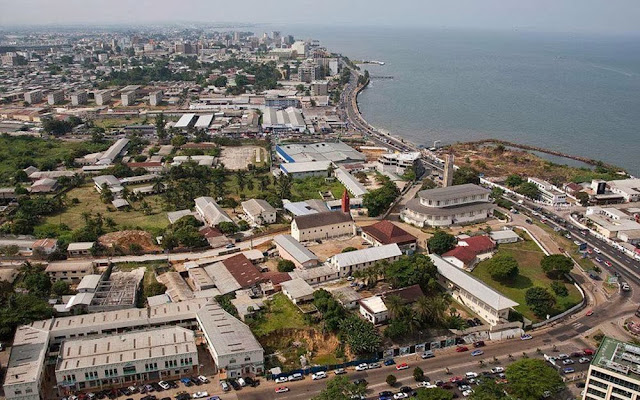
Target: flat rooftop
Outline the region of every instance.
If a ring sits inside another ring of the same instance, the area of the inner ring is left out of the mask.
[[[593,358],[591,364],[615,372],[627,375],[631,372],[640,376],[640,347],[608,337],[605,337]]]

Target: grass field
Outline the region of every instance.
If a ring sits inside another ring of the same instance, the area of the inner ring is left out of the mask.
[[[578,253],[578,247],[573,241],[568,239],[552,229],[549,225],[542,223],[537,220],[534,220],[534,223],[539,226],[553,237],[558,246],[566,250],[574,259],[580,266],[583,270],[588,271],[593,269],[595,265],[592,259],[586,258],[582,258],[582,255]]]
[[[74,142],[51,139],[45,139],[24,136],[20,137],[0,136],[0,184],[4,185],[10,183],[10,179],[14,177],[15,173],[20,170],[32,165],[42,169],[53,169],[66,160],[71,157],[75,157],[89,153],[101,151],[108,147],[109,143],[96,144],[87,141],[79,142]]]
[[[264,318],[252,326],[252,330],[257,337],[269,335],[270,333],[284,329],[303,329],[307,327],[306,323],[301,312],[297,308],[283,293],[275,294],[268,308]]]
[[[320,191],[330,191],[336,199],[340,199],[344,191],[344,187],[340,182],[336,180],[328,182],[322,177],[309,177],[307,178],[294,180],[291,189],[291,201],[301,201],[311,199],[321,199]],[[251,178],[250,174],[247,174],[246,181],[253,180],[253,188],[246,187],[241,191],[238,190],[237,179],[236,175],[232,174],[227,181],[225,185],[227,192],[234,198],[239,199],[241,195],[246,199],[257,198],[262,192],[259,186],[259,176],[255,178]],[[271,173],[266,173],[262,176],[267,176],[269,183],[267,191],[272,193],[275,189],[272,184]]]
[[[526,240],[511,244],[500,245],[497,254],[509,255],[515,258],[519,265],[519,275],[513,282],[505,283],[495,281],[488,272],[489,260],[483,261],[477,265],[472,274],[501,293],[519,304],[515,309],[521,313],[527,318],[535,322],[540,320],[525,303],[525,294],[528,289],[534,286],[546,287],[552,293],[550,287],[552,280],[547,277],[540,266],[540,262],[544,256],[542,250],[525,234]],[[564,283],[570,294],[565,297],[556,297],[557,303],[553,315],[560,313],[580,302],[582,297],[573,284]]]
[[[112,205],[103,203],[98,192],[95,189],[93,184],[89,183],[73,189],[66,193],[69,205],[62,213],[50,216],[43,223],[58,224],[63,223],[69,226],[72,230],[84,226],[83,213],[101,213],[104,218],[112,218],[117,225],[119,230],[123,230],[126,228],[140,228],[144,230],[153,229],[162,229],[168,225],[168,220],[164,211],[162,211],[162,201],[159,195],[154,195],[145,197],[145,201],[150,205],[153,211],[151,215],[146,215],[141,211],[139,211],[140,203],[133,203],[132,209],[125,211],[116,211]],[[79,204],[70,204],[75,197],[79,200]]]

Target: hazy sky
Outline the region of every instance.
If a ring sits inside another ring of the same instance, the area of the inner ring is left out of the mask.
[[[379,25],[510,29],[517,28],[544,31],[591,32],[614,33],[640,33],[640,0],[288,0],[122,0],[0,0],[0,26],[22,24],[133,23],[201,21],[218,23],[233,22],[270,23],[279,24],[288,23],[354,25]]]

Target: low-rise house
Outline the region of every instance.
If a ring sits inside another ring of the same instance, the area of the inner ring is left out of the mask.
[[[385,322],[389,319],[389,315],[388,310],[381,296],[371,296],[373,297],[366,298],[359,301],[360,308],[359,309],[361,315],[368,321],[375,325],[381,324]]]
[[[206,226],[204,226],[199,229],[199,233],[204,236],[208,243],[211,248],[217,248],[225,246],[232,242],[232,240],[223,235],[217,228]]]
[[[517,233],[510,229],[502,229],[504,230],[492,231],[489,235],[494,242],[499,245],[499,244],[514,243],[522,239],[520,237]]]
[[[319,260],[317,256],[290,235],[287,234],[283,235],[278,235],[274,237],[273,241],[280,257],[286,260],[290,260],[299,268],[311,268],[317,266],[319,262]]]
[[[383,220],[368,226],[362,227],[362,238],[369,243],[375,246],[381,246],[395,243],[405,254],[414,252],[417,248],[417,238],[390,221],[387,220]]]
[[[58,243],[57,239],[48,238],[46,239],[41,239],[34,242],[33,247],[33,252],[40,252],[45,255],[49,255],[55,252],[58,248]]]
[[[107,188],[113,193],[120,193],[123,189],[122,185],[119,179],[112,175],[102,175],[93,178],[94,185],[98,193],[102,193],[103,188]]]
[[[198,213],[208,226],[214,227],[222,222],[233,222],[231,218],[227,214],[211,197],[200,197],[195,199],[195,208]]]
[[[36,240],[29,238],[0,238],[0,248],[8,248],[15,247],[17,250],[19,255],[30,256],[33,252],[33,247]]]
[[[495,248],[495,244],[488,236],[480,235],[459,240],[457,246],[453,249],[443,254],[442,257],[459,268],[462,268],[470,271],[481,261],[491,257]]]
[[[144,162],[130,162],[126,164],[129,168],[135,169],[139,168],[143,169],[149,173],[154,174],[161,174],[165,170],[164,163],[157,161],[146,161]]]
[[[351,236],[355,235],[355,224],[350,215],[339,211],[334,211],[298,216],[294,217],[291,226],[291,236],[300,242],[346,236]]]
[[[354,272],[368,268],[380,262],[385,261],[392,262],[397,260],[402,256],[402,252],[396,243],[392,244],[358,250],[337,254],[328,259],[327,263],[333,267],[340,277],[351,276]]]
[[[15,192],[15,188],[0,188],[0,200],[14,200],[18,197],[17,196]]]
[[[128,201],[124,199],[120,198],[116,199],[115,199],[111,202],[114,207],[119,210],[122,209],[129,207],[130,207],[130,205]]]
[[[276,222],[276,212],[275,208],[271,206],[268,202],[262,199],[251,199],[240,203],[245,213],[254,224],[259,225],[268,224],[272,224]]]
[[[29,188],[29,192],[34,193],[51,193],[56,191],[58,187],[58,183],[56,179],[46,178],[42,178],[35,181]]]
[[[321,266],[305,269],[296,269],[288,274],[293,278],[299,278],[312,285],[334,280],[339,279],[339,271],[332,266],[327,264]]]
[[[90,256],[92,253],[95,243],[93,242],[73,242],[68,245],[67,249],[67,253],[69,257],[73,257]]]
[[[394,296],[399,298],[403,304],[411,304],[417,301],[419,298],[424,296],[424,293],[419,285],[415,284],[410,286],[398,289],[390,290],[384,292],[382,296],[385,301],[391,297]]]
[[[80,282],[83,277],[90,274],[93,274],[94,270],[94,265],[92,261],[70,261],[62,261],[49,263],[45,270],[46,273],[52,281],[63,281],[75,283]]]
[[[351,287],[347,286],[344,286],[336,288],[328,288],[327,290],[331,292],[332,295],[336,300],[339,303],[344,307],[348,309],[353,309],[359,306],[359,300],[363,297],[356,290]]]
[[[314,290],[309,284],[300,278],[296,278],[289,281],[281,282],[281,288],[282,292],[296,305],[301,303],[308,302],[313,300],[313,296]]]

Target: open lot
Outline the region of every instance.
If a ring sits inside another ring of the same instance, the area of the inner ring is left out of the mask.
[[[266,148],[258,146],[224,146],[221,151],[220,160],[228,170],[236,170],[247,169],[249,165],[253,164],[257,165],[261,165],[266,161],[268,161]]]
[[[68,207],[61,213],[50,216],[43,223],[56,224],[64,223],[69,226],[72,230],[84,226],[83,213],[101,213],[104,218],[111,218],[116,224],[119,230],[126,227],[133,228],[138,227],[145,230],[150,229],[163,229],[169,224],[165,214],[162,210],[162,201],[159,195],[148,196],[143,199],[151,206],[152,211],[148,216],[139,210],[141,201],[133,203],[131,209],[127,211],[116,211],[112,205],[103,203],[98,192],[95,189],[93,184],[89,183],[73,189],[66,193]],[[74,198],[78,198],[79,204],[71,204]]]
[[[357,249],[362,249],[370,246],[364,242],[364,240],[359,236],[348,238],[349,237],[325,240],[320,244],[314,243],[308,247],[312,252],[318,256],[321,261],[323,261],[336,254],[342,252],[342,250],[348,247],[353,247]]]
[[[500,245],[497,254],[509,255],[515,258],[519,265],[519,274],[515,281],[507,283],[498,282],[493,279],[488,270],[489,260],[483,261],[477,265],[472,274],[514,301],[518,302],[519,306],[515,308],[527,318],[535,322],[540,320],[526,304],[525,299],[525,294],[528,289],[534,286],[546,287],[552,294],[550,287],[552,280],[547,277],[540,266],[540,262],[545,255],[527,234],[523,234],[525,240],[516,243]],[[560,313],[581,301],[581,295],[573,284],[564,283],[570,293],[565,297],[556,297],[557,303],[553,315]]]

